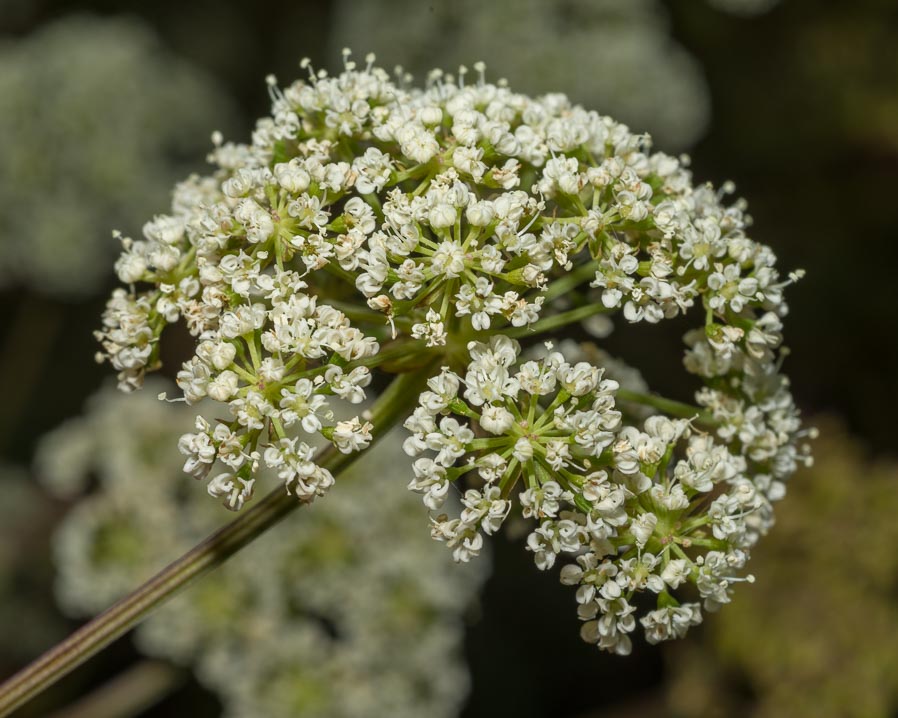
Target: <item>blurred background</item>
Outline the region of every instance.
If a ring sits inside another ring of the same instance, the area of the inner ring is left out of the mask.
[[[427,69],[485,60],[490,78],[507,77],[514,89],[532,93],[556,91],[652,134],[659,150],[689,153],[697,180],[734,181],[755,219],[754,237],[774,247],[783,268],[805,268],[808,276],[789,290],[787,374],[809,422],[820,427],[815,467],[795,476],[773,532],[755,552],[756,585],[742,587],[733,603],[675,645],[637,645],[629,659],[606,656],[580,641],[571,593],[537,570],[517,542],[500,537],[480,573],[457,574],[411,518],[422,544],[388,567],[350,548],[390,540],[406,511],[398,494],[392,526],[370,527],[370,536],[347,535],[338,503],[309,530],[282,526],[258,543],[257,559],[231,564],[209,586],[84,666],[19,716],[280,716],[261,696],[279,695],[292,716],[497,716],[573,718],[644,716],[898,716],[898,468],[894,437],[898,399],[898,292],[892,272],[898,264],[898,5],[892,0],[473,0],[327,0],[253,3],[85,0],[0,0],[0,664],[0,676],[7,676],[228,516],[191,507],[193,485],[180,475],[174,440],[186,415],[154,401],[122,404],[108,386],[109,370],[95,365],[93,332],[113,282],[114,229],[133,234],[155,213],[165,210],[173,182],[203,168],[213,129],[242,141],[269,102],[263,77],[273,71],[284,84],[298,75],[300,56],[336,71],[344,45],[360,56],[373,49],[384,67],[400,64],[422,81]],[[647,353],[639,331],[622,327],[606,343],[615,354],[635,358],[651,387],[675,397],[681,391],[665,368],[680,365],[682,327],[671,321]],[[235,598],[233,586],[252,585],[261,564],[272,573],[306,577]],[[383,588],[360,604],[351,582]],[[136,522],[146,497],[159,511]],[[77,705],[75,699],[93,692],[97,702]],[[335,587],[318,598],[307,586]],[[161,374],[172,378],[176,355]]]

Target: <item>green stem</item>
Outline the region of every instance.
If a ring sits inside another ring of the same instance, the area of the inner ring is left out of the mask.
[[[387,362],[414,354],[418,354],[425,353],[433,355],[434,351],[432,348],[425,347],[423,340],[400,340],[391,344],[385,345],[378,353],[368,357],[351,362],[347,366],[347,371],[358,366],[365,366],[371,368],[379,366]]]
[[[0,718],[5,716],[53,684],[66,674],[124,634],[193,580],[215,568],[289,514],[305,503],[288,494],[280,486],[229,524],[215,532],[123,599],[83,626],[0,686]],[[432,367],[428,366],[415,372],[398,376],[379,397],[373,408],[371,420],[375,427],[374,441],[379,440],[411,407]],[[318,452],[315,462],[334,473],[344,469],[359,456],[340,454],[331,444]]]
[[[594,261],[590,261],[583,264],[564,276],[550,283],[543,295],[547,304],[557,297],[565,295],[588,279],[594,279],[598,264]]]
[[[384,313],[368,309],[362,309],[351,303],[332,300],[328,300],[328,304],[341,312],[354,322],[365,322],[380,325],[384,325],[388,324],[388,316]],[[394,318],[395,323],[400,324],[408,324],[410,327],[412,323],[403,317]]]
[[[715,426],[716,422],[710,412],[689,404],[668,399],[656,395],[631,391],[622,388],[617,391],[616,396],[618,400],[637,403],[652,407],[671,415],[688,419],[695,419],[705,425]]]
[[[527,326],[505,329],[503,333],[511,337],[516,338],[553,330],[584,319],[596,314],[612,311],[599,303],[588,305],[547,317]]]
[[[506,437],[497,437],[493,438],[484,438],[472,440],[468,445],[472,451],[487,450],[496,448],[508,443],[509,439]]]
[[[330,262],[325,265],[324,269],[334,276],[339,278],[346,282],[355,288],[355,276],[350,272],[341,268],[336,262]]]

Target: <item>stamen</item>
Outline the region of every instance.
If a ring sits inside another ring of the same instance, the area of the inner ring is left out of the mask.
[[[306,57],[303,57],[300,62],[299,65],[301,69],[307,70],[309,77],[310,81],[314,86],[317,82],[317,78],[313,66],[312,66],[310,58]]]
[[[482,87],[485,83],[485,72],[486,66],[483,61],[476,61],[473,66],[474,70],[478,73],[478,84]]]

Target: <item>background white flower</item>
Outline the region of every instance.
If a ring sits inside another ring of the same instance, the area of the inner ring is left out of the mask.
[[[200,681],[220,696],[227,716],[279,718],[297,715],[348,718],[378,715],[453,717],[466,697],[468,678],[460,656],[465,612],[485,577],[487,563],[458,571],[444,551],[420,531],[418,503],[396,477],[397,459],[402,459],[400,437],[393,435],[366,454],[367,462],[341,476],[341,487],[312,510],[292,517],[154,615],[138,629],[137,642],[146,653],[193,667]],[[193,423],[192,412],[184,406],[159,403],[150,392],[127,397],[107,387],[92,399],[83,418],[73,419],[41,441],[37,466],[46,486],[70,496],[95,476],[99,485],[73,507],[55,535],[59,603],[75,616],[99,611],[231,517],[184,482],[175,445],[179,433]]]
[[[212,78],[166,48],[149,27],[136,18],[103,18],[84,15],[65,17],[24,38],[0,40],[0,212],[0,287],[24,284],[40,294],[87,295],[110,280],[109,263],[119,245],[111,236],[112,227],[132,227],[137,219],[167,207],[172,183],[191,169],[200,168],[201,150],[206,146],[211,129],[232,127],[233,104]]]

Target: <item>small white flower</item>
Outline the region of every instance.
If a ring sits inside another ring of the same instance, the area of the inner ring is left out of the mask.
[[[514,416],[506,408],[499,406],[488,405],[483,408],[480,420],[480,425],[487,431],[495,435],[500,435],[508,431],[514,422]]]
[[[517,461],[524,463],[531,460],[534,455],[534,448],[530,441],[526,437],[521,437],[515,442],[512,454]]]
[[[210,381],[207,387],[206,392],[209,397],[217,401],[226,402],[237,393],[239,382],[239,377],[233,371],[225,370]]]
[[[653,513],[647,512],[640,515],[631,522],[630,529],[636,540],[636,544],[639,548],[643,548],[652,535],[658,522],[658,517]]]
[[[370,443],[372,439],[371,434],[372,425],[366,421],[363,425],[356,416],[354,418],[348,421],[342,421],[337,423],[334,429],[332,439],[336,447],[343,453],[351,453],[359,451],[367,447]]]
[[[665,566],[660,575],[666,584],[672,589],[676,589],[689,578],[690,572],[685,559],[673,559]]]
[[[221,498],[224,506],[233,511],[241,510],[244,503],[252,497],[253,492],[254,480],[236,477],[231,474],[224,473],[212,478],[207,485],[208,494],[215,498]]]

